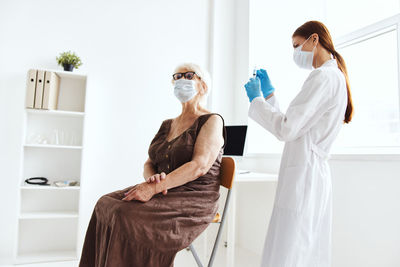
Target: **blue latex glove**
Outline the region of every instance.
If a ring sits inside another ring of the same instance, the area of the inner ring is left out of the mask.
[[[252,102],[253,99],[257,97],[262,96],[262,94],[260,81],[261,80],[257,77],[253,78],[249,78],[251,79],[245,84],[245,88],[250,102]]]
[[[269,95],[275,91],[275,89],[272,85],[266,70],[262,69],[258,70],[257,69],[256,76],[260,79],[261,85],[261,89],[264,96],[265,97],[269,96]]]

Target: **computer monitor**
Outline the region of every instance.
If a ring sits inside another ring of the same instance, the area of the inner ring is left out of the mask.
[[[237,125],[233,126],[225,126],[227,135],[226,144],[224,151],[224,155],[235,156],[243,156],[245,147],[245,143],[247,131],[247,125]]]

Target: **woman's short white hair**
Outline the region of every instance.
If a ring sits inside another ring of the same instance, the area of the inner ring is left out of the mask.
[[[187,71],[191,71],[195,72],[198,77],[204,82],[207,88],[207,92],[206,95],[209,95],[212,86],[211,81],[211,77],[208,71],[201,67],[197,64],[193,63],[182,63],[175,68],[174,73],[178,72],[181,69],[186,69]],[[171,81],[174,82],[174,81],[175,80]]]

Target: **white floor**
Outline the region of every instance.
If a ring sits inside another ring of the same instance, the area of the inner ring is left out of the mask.
[[[235,248],[235,267],[250,266],[259,266],[260,255],[242,248]],[[190,251],[183,250],[178,253],[175,259],[174,267],[198,267]],[[1,265],[1,267],[78,267],[78,261],[68,261],[64,262],[38,263],[34,264],[14,265]],[[222,248],[218,251],[214,266],[215,267],[227,267],[225,259],[226,257],[226,249]]]
[[[77,261],[64,261],[66,262],[62,262],[40,263],[32,264],[14,265],[0,265],[2,267],[78,267],[79,262]],[[188,267],[192,266],[195,267],[197,266],[195,261],[193,257],[190,252],[184,250],[180,252],[179,252],[176,257],[174,266],[177,267]],[[214,266],[218,267],[218,264]]]
[[[64,262],[60,262],[42,263],[31,264],[15,265],[1,265],[1,267],[78,267],[79,262],[77,261],[68,261]],[[193,257],[189,251],[184,250],[180,252],[176,255],[174,267],[188,267],[192,266],[195,267],[197,266],[195,261]],[[222,267],[224,265],[213,265],[216,267],[220,266]]]

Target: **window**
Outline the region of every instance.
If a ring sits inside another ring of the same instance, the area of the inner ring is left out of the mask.
[[[400,45],[399,43],[400,9],[398,0],[326,0],[326,23],[333,37],[337,51],[343,56],[347,66],[353,99],[354,109],[353,121],[349,124],[344,125],[335,144],[336,148],[371,148],[400,146],[400,123],[399,54]]]
[[[398,49],[397,44],[398,32],[397,27],[390,26],[380,31],[376,31],[366,35],[361,39],[349,39],[340,44],[338,49],[344,58],[347,64],[353,98],[354,108],[355,110],[353,120],[350,124],[344,126],[337,141],[337,145],[344,147],[387,146],[400,146],[400,112],[399,105],[400,101],[398,79],[399,75],[398,62]]]
[[[397,0],[324,0],[326,4],[326,16],[325,21],[330,31],[334,38],[348,34],[364,27],[385,19],[397,14],[399,11],[399,1]]]

